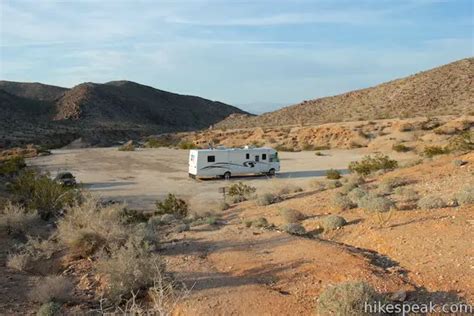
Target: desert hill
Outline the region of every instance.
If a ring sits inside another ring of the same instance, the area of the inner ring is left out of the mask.
[[[102,145],[107,145],[112,141],[144,134],[177,131],[187,131],[205,128],[234,113],[246,114],[242,110],[226,104],[194,96],[182,95],[160,90],[128,81],[115,81],[103,84],[89,83],[82,83],[70,89],[35,83],[25,83],[0,81],[0,111],[3,115],[0,124],[0,146],[14,146],[32,142],[41,144],[62,145],[78,137],[96,138],[90,142],[95,143],[99,140]]]
[[[331,122],[367,120],[394,118],[406,118],[420,116],[460,115],[472,114],[474,107],[473,101],[474,97],[473,83],[474,71],[474,58],[467,58],[404,78],[395,80],[365,89],[353,91],[334,96],[310,100],[272,112],[267,113],[254,117],[249,117],[245,115],[232,115],[215,126],[219,128],[237,128],[303,124],[319,124]]]

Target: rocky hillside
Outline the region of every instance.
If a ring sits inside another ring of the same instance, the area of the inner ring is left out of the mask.
[[[106,145],[112,141],[135,137],[152,133],[195,130],[205,128],[235,113],[246,114],[246,112],[230,105],[193,96],[175,94],[127,81],[116,81],[103,84],[84,83],[69,89],[36,83],[24,83],[0,81],[0,112],[7,115],[0,121],[0,146],[6,147],[21,145],[30,142],[53,145],[62,145],[77,137],[92,138],[88,142]]]
[[[405,118],[421,116],[462,115],[474,113],[474,92],[473,88],[474,66],[474,58],[468,58],[410,76],[385,83],[370,88],[348,92],[340,95],[310,100],[272,112],[267,113],[254,117],[249,117],[245,115],[232,115],[215,126],[219,128],[236,128],[304,124],[319,124],[331,122],[394,118]]]

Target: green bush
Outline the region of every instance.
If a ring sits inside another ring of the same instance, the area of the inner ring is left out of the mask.
[[[36,316],[58,316],[62,314],[60,312],[61,308],[61,304],[54,302],[49,302],[41,305],[37,312]]]
[[[26,167],[26,164],[23,157],[21,156],[15,156],[3,161],[0,161],[0,176],[9,176],[17,174],[20,170]]]
[[[338,193],[335,194],[331,202],[332,207],[333,207],[338,210],[347,210],[355,207],[356,205],[352,202],[350,198],[343,194],[338,192]]]
[[[446,207],[447,205],[445,201],[439,197],[431,195],[432,196],[426,196],[420,199],[417,204],[419,208],[424,209],[434,209]]]
[[[393,150],[397,152],[407,152],[411,150],[411,148],[406,146],[407,145],[401,144],[394,144],[392,147]]]
[[[342,283],[330,286],[323,291],[318,298],[316,310],[319,315],[330,316],[352,316],[375,315],[365,310],[365,303],[371,304],[380,299],[378,295],[370,285],[364,282],[356,281],[350,281],[348,282]]]
[[[326,177],[327,179],[336,180],[341,178],[341,176],[340,172],[334,169],[331,169],[326,172]]]
[[[327,215],[329,216],[325,216],[319,220],[320,225],[322,229],[326,232],[328,231],[337,229],[347,224],[346,220],[343,217],[335,215]]]
[[[361,161],[355,162],[351,162],[348,167],[351,172],[355,172],[361,175],[367,175],[373,172],[380,170],[389,170],[394,169],[398,167],[398,162],[389,158],[387,155],[377,154],[373,156],[365,156]]]
[[[9,188],[14,197],[14,199],[23,205],[28,209],[37,211],[41,218],[47,219],[58,214],[58,212],[67,206],[75,203],[80,197],[80,192],[70,187],[61,185],[53,180],[46,174],[40,174],[31,170],[27,170],[20,173],[20,175],[14,180]]]
[[[256,188],[245,184],[241,182],[239,182],[235,184],[230,185],[227,191],[229,196],[231,196],[235,202],[240,202],[248,200],[253,193],[255,193],[256,189]]]
[[[474,131],[464,131],[464,132],[451,138],[450,139],[447,148],[452,151],[469,151],[474,150]]]
[[[155,214],[172,214],[178,217],[182,218],[187,216],[188,212],[188,204],[183,200],[177,197],[173,194],[169,193],[165,200],[155,202],[157,210]]]
[[[423,155],[427,157],[431,158],[437,155],[447,154],[451,151],[446,147],[436,146],[425,146],[423,150]]]
[[[474,187],[472,186],[468,186],[464,188],[463,188],[460,192],[456,194],[456,198],[459,204],[462,205],[469,205],[474,204]]]

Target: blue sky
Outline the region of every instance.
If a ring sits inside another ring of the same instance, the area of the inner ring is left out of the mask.
[[[474,55],[473,16],[473,0],[365,0],[361,1],[299,0],[210,0],[134,1],[130,0],[76,1],[40,1],[0,0],[0,77],[5,80],[24,81],[35,81],[69,87],[85,81],[100,82],[125,79],[179,93],[196,95],[237,105],[249,111],[258,113],[305,100],[369,86]]]

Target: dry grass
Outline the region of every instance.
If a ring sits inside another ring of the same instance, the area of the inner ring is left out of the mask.
[[[7,234],[23,234],[28,232],[29,228],[38,223],[39,217],[35,210],[27,211],[22,207],[18,205],[8,202],[5,206],[0,214],[0,230],[7,232]]]
[[[36,285],[30,290],[29,297],[32,301],[40,303],[57,302],[69,302],[72,298],[73,284],[68,278],[61,276],[50,276],[38,279]]]

